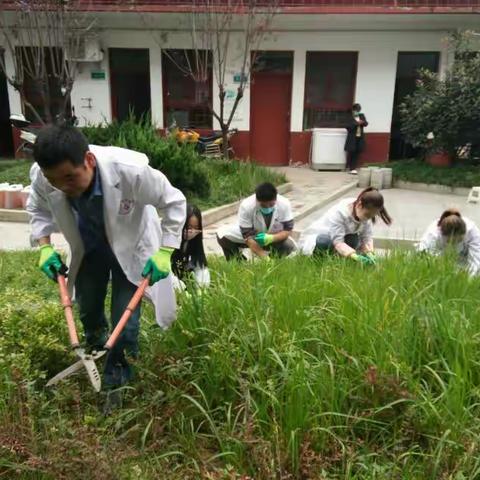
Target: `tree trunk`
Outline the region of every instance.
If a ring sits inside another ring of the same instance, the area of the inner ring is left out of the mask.
[[[222,125],[222,144],[223,156],[225,160],[229,160],[229,149],[228,130],[228,126],[224,125]]]

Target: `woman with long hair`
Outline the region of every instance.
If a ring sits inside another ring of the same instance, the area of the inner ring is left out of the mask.
[[[376,264],[376,259],[373,247],[373,236],[372,227],[379,216],[385,224],[390,225],[392,220],[384,205],[384,199],[381,193],[373,187],[369,187],[361,192],[357,198],[349,198],[342,200],[332,207],[323,215],[306,229],[300,238],[300,250],[305,256],[329,251],[363,264]]]
[[[210,274],[203,244],[203,235],[202,214],[198,207],[194,205],[187,205],[186,221],[183,230],[180,248],[175,251],[172,256],[172,270],[174,274],[174,285],[176,289],[185,289],[185,281],[191,276],[198,287],[208,287],[210,283]]]

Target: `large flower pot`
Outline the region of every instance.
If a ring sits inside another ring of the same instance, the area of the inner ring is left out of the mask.
[[[435,152],[427,154],[426,159],[427,163],[428,163],[433,166],[438,167],[449,167],[451,164],[451,159],[452,161],[450,154],[446,152]]]

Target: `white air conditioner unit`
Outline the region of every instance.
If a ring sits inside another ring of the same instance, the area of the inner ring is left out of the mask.
[[[82,38],[80,39],[72,39],[70,48],[67,51],[67,60],[71,61],[80,62],[98,62],[102,61],[104,55],[98,38]]]

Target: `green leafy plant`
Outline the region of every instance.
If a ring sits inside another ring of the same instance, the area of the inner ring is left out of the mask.
[[[176,187],[183,191],[187,195],[197,195],[202,198],[207,198],[211,190],[206,169],[201,157],[195,151],[193,147],[189,145],[181,146],[172,140],[160,137],[155,127],[147,116],[139,120],[132,116],[122,123],[114,122],[106,126],[94,126],[84,127],[83,131],[92,144],[103,145],[110,145],[127,148],[141,152],[147,155],[152,166],[162,171]]]
[[[422,70],[414,93],[406,98],[400,108],[402,120],[402,131],[406,136],[407,140],[415,146],[421,147],[428,152],[445,152],[456,158],[462,155],[472,158],[480,155],[480,132],[478,126],[480,122],[480,55],[474,49],[472,32],[459,32],[450,37],[449,42],[454,61],[445,74],[444,78],[427,70]]]

